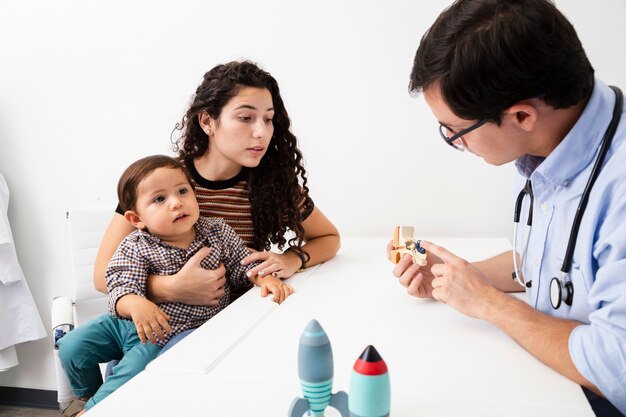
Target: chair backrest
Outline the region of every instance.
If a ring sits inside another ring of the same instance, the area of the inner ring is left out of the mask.
[[[106,312],[107,308],[107,296],[94,288],[93,281],[93,268],[99,246],[105,231],[114,213],[114,209],[110,207],[103,208],[72,208],[67,210],[67,218],[69,223],[73,282],[73,292],[72,297],[75,304],[75,324],[78,326]]]

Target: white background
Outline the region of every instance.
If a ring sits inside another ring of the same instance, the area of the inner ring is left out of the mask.
[[[205,72],[218,63],[246,57],[272,73],[278,81],[305,158],[313,200],[345,235],[389,236],[395,224],[413,224],[418,236],[510,236],[512,214],[511,185],[514,166],[492,167],[470,154],[458,153],[441,143],[436,122],[421,97],[413,98],[406,93],[412,60],[420,38],[449,0],[418,1],[252,1],[86,1],[0,0],[0,169],[12,190],[9,214],[20,261],[45,324],[49,328],[51,298],[70,293],[71,283],[66,208],[80,206],[114,206],[117,178],[131,161],[149,154],[170,152],[169,136]],[[600,79],[626,88],[626,56],[624,52],[626,0],[560,0],[556,3],[574,24]],[[0,374],[0,386],[55,390],[51,337],[19,347],[20,366]]]

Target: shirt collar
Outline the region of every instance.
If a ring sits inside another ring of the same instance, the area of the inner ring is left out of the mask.
[[[519,172],[526,177],[533,177],[540,176],[555,186],[565,186],[585,168],[592,162],[599,149],[602,138],[607,127],[610,122],[613,113],[607,109],[612,109],[615,99],[615,93],[599,79],[595,79],[592,94],[580,117],[572,129],[552,152],[545,158],[528,155],[523,156],[516,161],[516,166]]]
[[[193,242],[191,243],[190,248],[192,248],[198,244],[198,243],[203,244],[209,236],[211,223],[208,221],[209,220],[199,216],[198,220],[194,226],[196,230],[196,236]],[[137,229],[137,234],[143,237],[149,242],[158,244],[169,247],[170,245],[164,242],[159,238],[148,231],[141,229]]]

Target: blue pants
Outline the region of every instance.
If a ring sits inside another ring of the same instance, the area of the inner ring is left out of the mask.
[[[85,406],[87,410],[110,394],[144,369],[147,364],[156,357],[161,349],[159,345],[154,345],[149,342],[142,344],[137,334],[134,324],[130,321],[118,319],[107,314],[99,317],[71,331],[58,341],[60,361],[67,376],[74,394],[79,397],[86,396],[92,396]],[[120,362],[114,367],[112,374],[103,384],[99,363],[107,362],[116,358]]]

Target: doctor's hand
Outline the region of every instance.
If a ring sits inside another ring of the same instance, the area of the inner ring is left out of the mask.
[[[437,255],[427,253],[427,266],[422,266],[413,263],[413,258],[406,253],[395,266],[392,272],[398,279],[399,283],[406,288],[409,294],[419,298],[432,298],[432,287],[431,283],[434,277],[431,271],[432,266],[443,262]],[[391,262],[391,252],[393,248],[392,241],[387,244],[387,257]]]
[[[435,255],[444,262],[432,266],[431,271],[433,278],[430,283],[432,297],[441,302],[448,304],[463,314],[477,318],[485,318],[486,310],[492,296],[500,292],[492,286],[482,272],[469,262],[451,253],[444,248],[422,240],[419,244],[428,252],[429,256]]]

